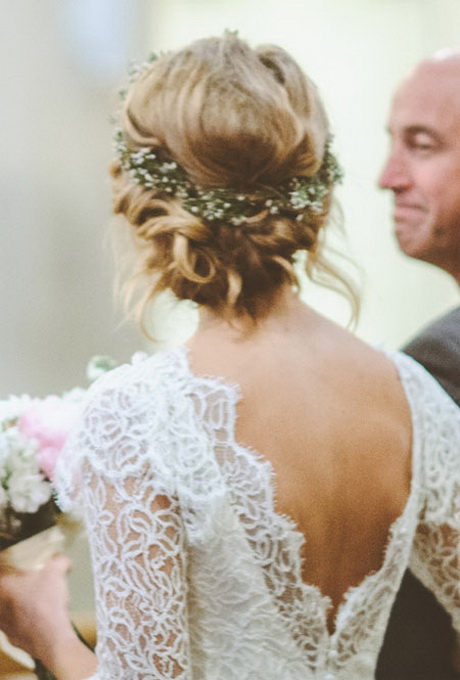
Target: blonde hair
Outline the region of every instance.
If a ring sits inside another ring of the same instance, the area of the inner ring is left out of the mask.
[[[277,186],[293,177],[312,177],[321,166],[329,134],[327,117],[315,86],[286,52],[277,46],[263,46],[253,49],[235,35],[227,32],[223,37],[200,40],[177,52],[164,55],[150,66],[134,84],[128,94],[121,116],[121,126],[126,145],[133,151],[147,147],[180,165],[194,183],[204,186],[231,187],[237,192],[249,194],[257,186]],[[283,284],[299,285],[293,264],[296,251],[307,251],[307,273],[311,276],[318,268],[348,293],[353,305],[358,299],[349,281],[323,259],[319,234],[326,223],[330,206],[332,185],[328,189],[323,211],[308,211],[300,220],[291,215],[272,215],[266,207],[239,226],[199,218],[185,210],[178,199],[134,183],[116,160],[111,167],[114,191],[114,212],[123,214],[132,226],[139,251],[138,269],[134,280],[144,279],[148,285],[138,305],[139,317],[159,292],[170,289],[178,299],[188,299],[211,308],[221,314],[247,314],[256,320],[267,312]]]

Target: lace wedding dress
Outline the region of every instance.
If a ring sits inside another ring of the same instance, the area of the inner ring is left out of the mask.
[[[371,680],[394,598],[407,565],[451,613],[456,629],[460,629],[460,412],[425,370],[403,354],[392,354],[409,401],[413,419],[413,473],[411,491],[402,515],[392,525],[382,567],[348,592],[337,613],[334,632],[329,634],[326,621],[330,600],[314,586],[302,583],[300,553],[303,537],[292,521],[274,511],[273,474],[269,461],[234,441],[236,405],[240,397],[238,388],[219,379],[196,377],[189,371],[187,350],[178,348],[149,357],[140,357],[101,378],[91,389],[83,421],[71,439],[59,464],[60,501],[64,508],[82,507],[87,525],[95,579],[98,636],[97,653],[99,669],[91,680],[145,680],[179,678],[189,680]]]

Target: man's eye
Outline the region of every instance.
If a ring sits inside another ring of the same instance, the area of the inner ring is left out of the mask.
[[[423,152],[427,152],[431,151],[435,149],[435,144],[433,140],[421,137],[422,138],[415,138],[409,141],[409,145],[412,149]]]

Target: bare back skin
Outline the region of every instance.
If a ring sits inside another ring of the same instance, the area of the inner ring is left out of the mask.
[[[333,632],[336,612],[347,590],[381,567],[392,523],[402,514],[410,491],[412,430],[410,411],[395,367],[389,359],[302,303],[289,289],[283,293],[277,306],[257,327],[237,322],[231,325],[205,313],[199,330],[188,343],[192,370],[197,375],[214,375],[239,384],[243,398],[239,404],[236,438],[240,444],[254,449],[272,464],[275,474],[277,511],[292,518],[305,538],[302,576],[305,582],[316,586],[332,600],[328,629]]]

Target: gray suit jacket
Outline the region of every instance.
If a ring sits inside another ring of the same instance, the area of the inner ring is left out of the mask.
[[[435,377],[454,400],[460,407],[460,306],[433,323],[425,329],[405,346],[403,350],[421,364]]]
[[[460,678],[460,674],[455,672],[451,660],[451,654],[454,642],[454,634],[450,618],[428,590],[408,571],[405,575],[394,606],[379,659],[376,676],[377,680],[455,680]],[[406,345],[403,350],[424,366],[441,384],[460,407],[460,306],[430,325]]]

